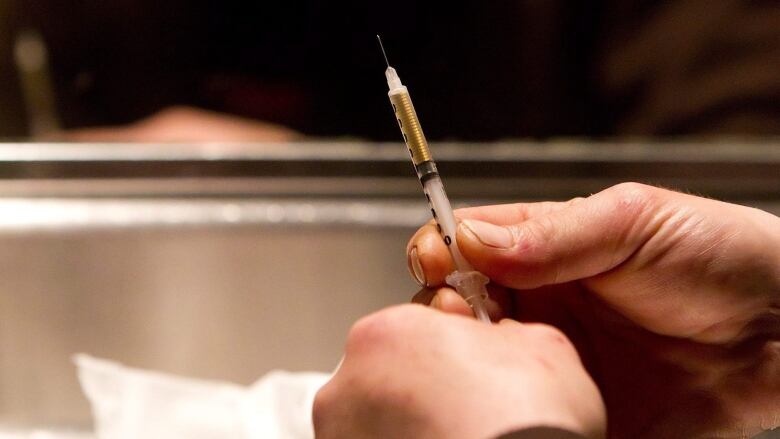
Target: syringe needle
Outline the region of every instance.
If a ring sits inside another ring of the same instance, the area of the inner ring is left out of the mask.
[[[380,36],[377,33],[377,38],[382,52],[388,68],[390,67],[389,61],[388,59]]]

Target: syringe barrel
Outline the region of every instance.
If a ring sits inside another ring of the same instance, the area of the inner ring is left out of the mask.
[[[447,245],[455,266],[458,271],[463,272],[473,271],[473,267],[462,255],[457,244],[457,225],[451,205],[445,192],[443,186],[440,176],[436,173],[423,181],[424,193],[428,199],[432,214],[437,224],[437,226],[444,242]]]
[[[397,120],[413,162],[415,170],[420,181],[443,240],[449,249],[456,267],[459,271],[470,271],[474,269],[463,256],[457,246],[456,239],[457,224],[450,204],[431,154],[411,99],[405,85],[391,90],[388,94]]]
[[[489,280],[483,275],[475,271],[473,267],[463,256],[457,244],[457,223],[437,169],[407,89],[401,82],[394,68],[388,66],[386,73],[389,90],[388,94],[400,129],[414,165],[415,170],[427,199],[440,234],[452,257],[456,271],[448,276],[447,282],[459,292],[470,305],[479,320],[491,323],[484,302],[488,295],[485,285]]]
[[[402,87],[391,89],[388,94],[398,123],[415,166],[417,166],[424,162],[432,160],[428,144],[422,129],[412,102],[406,87]]]

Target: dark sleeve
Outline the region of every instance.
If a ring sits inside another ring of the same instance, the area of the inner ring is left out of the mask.
[[[533,427],[506,433],[496,438],[497,439],[586,439],[585,436],[565,430],[553,427]]]

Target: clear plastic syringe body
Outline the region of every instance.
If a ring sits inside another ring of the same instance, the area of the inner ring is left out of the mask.
[[[429,203],[432,215],[437,224],[440,233],[451,254],[456,270],[447,277],[447,281],[468,303],[479,320],[489,323],[490,319],[485,308],[487,277],[475,270],[460,252],[456,239],[457,224],[435,163],[432,158],[429,148],[407,89],[402,83],[394,68],[388,67],[385,73],[389,89],[388,95],[417,174]]]

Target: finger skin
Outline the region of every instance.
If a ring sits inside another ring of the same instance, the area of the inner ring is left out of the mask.
[[[416,281],[412,266],[411,250],[416,247],[418,259],[423,269],[426,282],[424,286],[433,287],[444,285],[446,276],[454,270],[454,265],[446,245],[444,244],[433,220],[417,230],[407,245],[407,263],[410,274]],[[503,225],[515,224],[537,216],[548,214],[581,202],[584,198],[576,198],[565,202],[544,202],[497,205],[458,209],[454,212],[457,219],[473,219],[490,222],[494,224]]]
[[[433,308],[446,313],[474,317],[473,311],[466,301],[454,289],[447,287],[441,287],[439,288],[423,288],[412,298],[411,302],[417,304],[428,305]],[[489,315],[492,321],[498,321],[505,317],[508,312],[512,310],[512,300],[505,288],[498,285],[488,285],[488,292],[489,296],[485,304]]]
[[[556,202],[548,201],[528,203],[520,203],[474,207],[457,209],[455,212],[456,217],[460,219],[471,219],[483,221],[498,225],[510,225],[519,223],[535,217],[546,215],[582,202],[585,198],[577,197],[564,202]]]
[[[469,317],[473,316],[472,310],[466,301],[455,291],[449,288],[440,288],[432,300],[430,306],[433,308],[449,314],[457,314]]]
[[[422,288],[412,299],[412,303],[429,306],[434,309],[450,314],[463,315],[461,316],[472,317],[473,313],[467,302],[453,289],[446,287],[436,288],[438,289]]]
[[[424,273],[424,286],[433,287],[444,285],[446,276],[455,269],[454,265],[447,247],[441,238],[434,223],[429,223],[418,230],[407,246],[407,264],[411,275],[414,280],[415,276],[412,267],[414,263],[411,259],[412,249],[416,249],[417,256]]]
[[[511,244],[504,247],[495,247],[476,234],[474,229],[461,225],[458,230],[458,243],[463,254],[479,270],[492,279],[508,287],[522,289],[536,288],[544,285],[561,283],[606,272],[620,264],[636,251],[651,235],[653,228],[664,219],[665,212],[659,208],[658,193],[642,185],[627,184],[613,187],[590,197],[584,202],[580,202],[506,227],[512,236]]]

